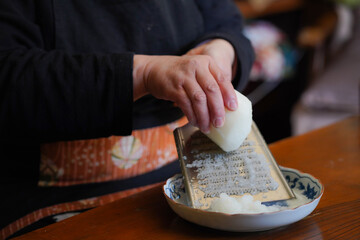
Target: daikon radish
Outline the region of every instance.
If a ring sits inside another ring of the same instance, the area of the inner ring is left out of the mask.
[[[232,151],[238,149],[243,142],[251,131],[252,119],[252,105],[248,98],[243,95],[235,90],[237,98],[238,104],[237,110],[233,111],[226,109],[225,118],[225,122],[222,127],[218,128],[211,126],[210,131],[206,135],[222,149],[227,152]]]
[[[230,214],[239,214],[246,213],[244,214],[258,213],[273,212],[283,210],[287,208],[276,205],[270,206],[262,205],[260,201],[255,201],[252,195],[245,195],[240,198],[236,198],[229,196],[225,193],[221,193],[219,198],[213,200],[210,207],[207,211],[220,212]]]

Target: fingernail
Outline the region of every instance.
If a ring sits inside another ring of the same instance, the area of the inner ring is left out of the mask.
[[[208,129],[205,129],[201,130],[201,131],[206,134],[210,133],[210,130]]]
[[[234,100],[230,100],[229,105],[230,110],[236,110],[237,108],[237,102]]]
[[[218,128],[218,127],[222,127],[224,123],[223,118],[215,118],[213,125]]]
[[[202,132],[206,134],[210,133],[210,128],[208,127],[202,127],[200,128]]]

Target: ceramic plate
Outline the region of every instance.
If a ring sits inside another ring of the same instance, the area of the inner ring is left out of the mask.
[[[281,171],[289,185],[298,198],[270,203],[282,206],[283,210],[267,213],[243,214],[229,214],[214,212],[192,208],[188,206],[186,193],[184,188],[182,175],[178,174],[167,180],[163,187],[163,191],[167,201],[172,209],[182,218],[191,222],[204,226],[216,229],[229,231],[242,232],[263,231],[287,225],[293,223],[302,219],[311,213],[315,209],[319,202],[324,190],[319,180],[308,174],[290,168],[280,167]]]

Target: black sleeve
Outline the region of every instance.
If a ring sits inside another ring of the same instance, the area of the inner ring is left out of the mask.
[[[243,34],[243,19],[237,7],[232,0],[196,0],[199,9],[202,13],[206,31],[206,34],[196,41],[195,45],[207,39],[217,38],[221,38],[230,42],[233,46],[235,50],[237,59],[237,72],[233,80],[234,87],[241,91],[244,88],[248,80],[249,75],[254,59],[254,53],[250,42]]]
[[[71,54],[57,50],[45,50],[42,30],[36,22],[34,9],[35,1],[1,0],[0,5],[0,140],[11,139],[35,139],[41,141],[49,141],[91,138],[108,136],[112,134],[121,135],[131,134],[133,93],[132,84],[133,53],[115,54]],[[43,19],[43,21],[51,21],[51,19]]]

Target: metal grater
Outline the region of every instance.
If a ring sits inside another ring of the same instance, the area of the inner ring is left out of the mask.
[[[255,123],[253,121],[251,132],[243,143],[237,150],[229,152],[225,152],[200,131],[196,128],[188,124],[180,128],[175,129],[174,134],[178,153],[183,175],[189,203],[193,208],[207,209],[210,205],[213,199],[217,197],[222,193],[226,193],[233,197],[240,197],[247,193],[253,195],[254,199],[263,202],[267,202],[290,199],[295,197],[292,191],[286,182],[276,162],[268,148]]]

